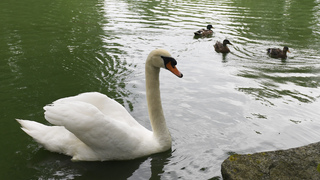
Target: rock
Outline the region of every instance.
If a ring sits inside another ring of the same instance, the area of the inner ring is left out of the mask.
[[[222,176],[224,180],[283,180],[302,180],[306,179],[311,180],[320,180],[320,142],[312,144],[305,146],[299,147],[286,150],[281,150],[242,155],[238,154],[231,155],[223,162],[221,166],[221,170]]]

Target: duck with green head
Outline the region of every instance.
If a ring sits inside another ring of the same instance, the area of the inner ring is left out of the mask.
[[[225,53],[229,53],[230,51],[231,50],[227,47],[227,43],[228,44],[232,45],[229,40],[225,39],[222,44],[220,41],[217,41],[215,45],[214,46],[216,52]]]
[[[195,32],[194,33],[195,36],[210,36],[214,33],[213,32],[211,29],[213,28],[213,26],[209,24],[208,26],[207,24],[207,29],[203,29],[205,28],[199,30]]]
[[[278,58],[285,59],[287,58],[287,52],[289,52],[290,54],[289,48],[286,46],[284,46],[283,50],[282,50],[278,48],[269,48],[267,49],[267,53],[270,57],[274,58]]]

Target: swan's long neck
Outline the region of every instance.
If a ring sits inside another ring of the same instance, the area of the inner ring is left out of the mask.
[[[146,94],[148,105],[149,119],[150,117],[151,124],[155,138],[159,141],[160,145],[165,147],[166,149],[169,145],[171,148],[171,137],[166,125],[166,123],[163,112],[162,107],[160,95],[159,80],[159,76],[160,68],[155,67],[150,64],[147,61],[146,66]]]

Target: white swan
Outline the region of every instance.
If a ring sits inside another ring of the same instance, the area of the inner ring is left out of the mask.
[[[157,49],[152,51],[147,58],[145,66],[146,86],[146,94],[147,98],[149,115],[153,132],[147,129],[141,125],[127,112],[125,108],[115,101],[102,94],[95,92],[84,93],[73,97],[62,98],[44,107],[46,120],[57,126],[47,126],[33,121],[16,119],[22,125],[22,130],[32,137],[40,144],[50,151],[61,153],[71,156],[73,161],[96,161],[119,160],[126,160],[133,159],[165,151],[171,148],[171,137],[166,125],[165,119],[163,114],[160,96],[159,81],[159,76],[160,68],[165,68],[169,70],[179,77],[183,77],[175,66],[177,61],[165,50],[161,49]]]

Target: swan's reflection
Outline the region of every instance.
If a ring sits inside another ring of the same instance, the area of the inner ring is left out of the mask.
[[[165,165],[167,165],[170,160],[170,158],[172,155],[172,151],[170,150],[167,151],[162,153],[156,154],[151,156],[152,160],[151,161],[151,175],[150,179],[154,180],[159,179],[161,179],[161,175],[164,173],[164,169]]]
[[[128,161],[117,161],[95,162],[72,162],[68,156],[53,153],[43,150],[38,150],[37,155],[33,155],[28,164],[29,168],[36,170],[34,177],[36,179],[78,179],[82,180],[91,179],[109,179],[118,180],[134,178],[134,173],[141,168],[144,163],[150,163],[148,162],[151,158],[150,164],[146,166],[151,168],[145,175],[142,173],[138,173],[140,178],[147,179],[161,179],[161,176],[164,172],[164,168],[168,163],[172,155],[171,149],[165,152],[152,155],[151,156]],[[149,178],[150,172],[151,170],[151,175]]]

